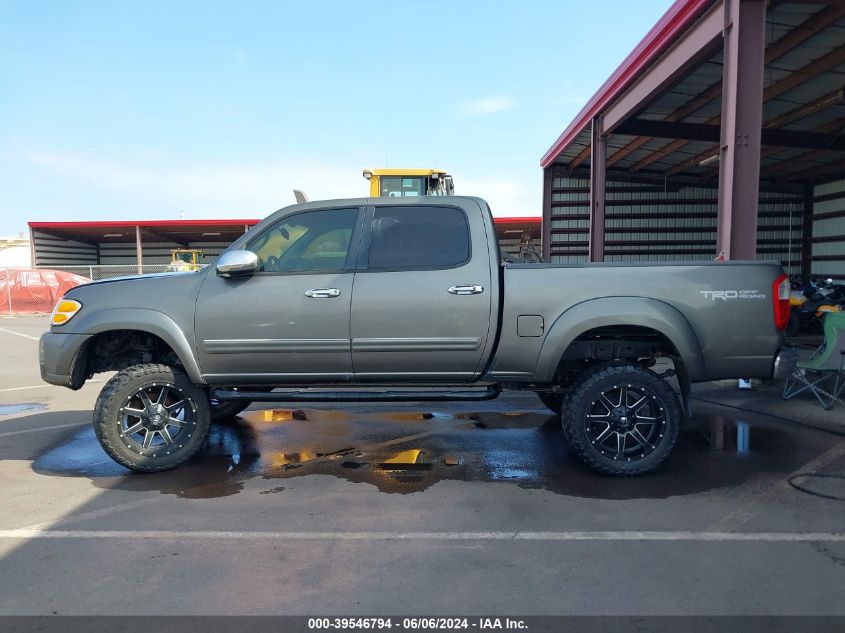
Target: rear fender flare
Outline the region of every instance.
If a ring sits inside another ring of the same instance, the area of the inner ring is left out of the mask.
[[[684,316],[675,308],[659,300],[636,297],[605,297],[585,301],[565,310],[552,324],[542,346],[535,372],[535,381],[541,383],[551,383],[564,352],[577,337],[591,329],[607,326],[639,326],[652,329],[666,336],[678,352],[691,381],[695,382],[700,377],[705,375],[703,354],[695,332]]]

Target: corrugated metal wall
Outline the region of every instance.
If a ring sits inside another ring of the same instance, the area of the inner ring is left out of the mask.
[[[104,243],[100,245],[100,263],[104,265],[119,265],[136,264],[136,246],[134,241],[122,243]],[[165,265],[171,262],[171,249],[185,249],[184,245],[174,243],[158,241],[142,241],[143,260],[146,265]],[[189,242],[187,248],[203,250],[205,256],[201,263],[208,263],[215,258],[228,246],[229,242]]]
[[[815,186],[814,191],[814,202],[812,248],[812,275],[822,277],[832,277],[840,280],[845,279],[845,178],[837,181]]]
[[[714,259],[716,252],[717,189],[711,187],[675,186],[665,188],[661,185],[607,180],[605,261],[653,261]],[[551,196],[551,261],[563,263],[585,261],[587,257],[589,222],[589,179],[571,178],[558,175],[553,178]],[[758,258],[783,262],[792,272],[799,272],[801,257],[801,230],[803,199],[800,194],[779,193],[775,194],[761,194],[758,224]]]
[[[93,245],[65,239],[33,229],[31,237],[34,243],[35,259],[34,265],[38,267],[51,268],[61,266],[91,265],[98,263],[97,247]]]
[[[120,266],[137,265],[135,241],[102,243],[99,246],[80,242],[33,229],[32,236],[34,242],[35,260],[34,265],[43,268],[67,269],[77,273],[76,267],[101,265],[110,266]],[[186,248],[184,244],[150,240],[142,240],[144,266],[168,265],[171,260],[171,250]],[[231,243],[227,241],[195,241],[187,243],[187,248],[203,250],[204,256],[201,263],[207,264],[213,261]]]

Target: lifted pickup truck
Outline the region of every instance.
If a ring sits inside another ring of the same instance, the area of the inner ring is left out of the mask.
[[[482,199],[466,197],[351,199],[298,204],[276,212],[233,243],[212,265],[201,271],[106,280],[74,288],[55,306],[51,329],[40,340],[40,363],[43,380],[77,390],[96,372],[118,371],[101,392],[92,415],[96,433],[106,452],[121,464],[143,473],[174,468],[192,457],[205,442],[212,419],[236,415],[252,401],[359,401],[482,400],[496,397],[502,388],[532,390],[561,417],[565,436],[574,451],[593,468],[609,474],[630,475],[651,471],[668,457],[690,405],[690,383],[723,378],[770,377],[789,316],[789,282],[778,264],[758,262],[603,264],[502,264],[490,209]],[[673,369],[660,375],[651,369],[659,357],[671,360]],[[666,380],[669,374],[677,376],[681,398]]]

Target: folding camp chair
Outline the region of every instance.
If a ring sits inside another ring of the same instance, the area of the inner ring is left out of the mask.
[[[831,409],[836,402],[841,401],[839,397],[845,388],[845,312],[827,313],[824,319],[824,341],[808,360],[797,362],[791,373],[786,379],[783,394],[783,399],[789,399],[809,389],[825,409]]]

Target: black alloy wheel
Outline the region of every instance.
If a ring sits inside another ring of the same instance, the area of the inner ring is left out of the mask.
[[[655,373],[637,364],[599,365],[584,373],[573,385],[564,404],[563,425],[567,440],[578,456],[591,467],[602,472],[615,475],[634,475],[649,472],[661,464],[669,455],[676,442],[682,418],[681,408],[674,390]]]

